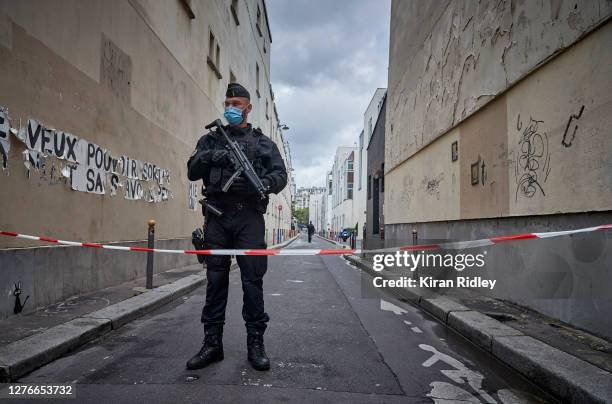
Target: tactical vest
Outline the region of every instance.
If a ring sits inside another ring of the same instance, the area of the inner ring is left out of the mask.
[[[241,135],[236,136],[230,135],[230,137],[238,143],[241,149],[245,154],[253,166],[258,175],[262,175],[262,168],[261,159],[257,158],[257,147],[261,132],[251,127],[252,129]],[[235,170],[231,167],[211,167],[207,189],[207,194],[221,192],[221,188],[232,175]],[[216,144],[215,149],[229,148],[226,141],[221,135],[215,134]],[[231,187],[228,193],[231,194]]]

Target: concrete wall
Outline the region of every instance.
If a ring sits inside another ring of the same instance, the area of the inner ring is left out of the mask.
[[[181,1],[113,0],[4,1],[0,2],[0,106],[7,108],[13,128],[25,127],[29,118],[37,119],[45,126],[68,132],[109,149],[116,155],[124,154],[170,170],[170,187],[173,197],[161,203],[125,200],[122,196],[99,195],[72,191],[69,186],[49,180],[49,175],[32,170],[29,179],[23,164],[24,146],[13,137],[8,169],[0,173],[0,187],[11,192],[0,192],[0,229],[71,240],[102,242],[140,241],[146,237],[146,221],[151,218],[157,220],[157,237],[181,243],[202,220],[200,211],[188,209],[188,182],[186,178],[186,161],[208,122],[222,116],[224,94],[231,72],[252,94],[253,112],[249,119],[275,141],[284,155],[283,137],[275,110],[269,68],[271,35],[262,17],[261,36],[256,27],[256,10],[259,5],[263,16],[266,6],[259,0],[239,1],[237,26],[229,10],[229,2],[190,1],[195,18],[191,20]],[[289,186],[281,195],[272,197],[266,219],[270,242],[272,227],[290,228],[291,199]],[[46,259],[47,270],[61,278],[75,268],[70,262],[86,262],[90,253],[83,250],[80,257],[61,265]],[[213,32],[220,49],[219,76],[207,65],[209,31]],[[2,237],[0,249],[39,247],[42,243]],[[167,267],[183,265],[185,259],[175,256],[173,261],[164,258]],[[19,279],[1,276],[0,283],[3,289]],[[94,261],[92,271],[116,271],[97,266],[102,261]],[[108,282],[83,284],[86,288],[107,286]],[[259,96],[256,90],[256,64],[259,68]],[[121,274],[103,279],[126,280]],[[45,304],[47,298],[35,297],[37,304]],[[33,248],[19,254],[40,254]],[[62,298],[68,295],[53,292],[48,295]],[[61,288],[74,294],[79,288]],[[1,258],[2,266],[13,265]],[[33,295],[35,291],[26,289],[23,293]],[[3,251],[2,257],[8,257],[12,252]],[[284,206],[279,216],[277,205]],[[120,253],[100,252],[111,255]]]
[[[419,270],[420,275],[434,276],[439,279],[452,279],[458,276],[480,276],[486,279],[496,279],[497,283],[493,291],[478,288],[478,293],[512,302],[612,340],[612,299],[609,294],[612,283],[612,236],[608,231],[563,237],[537,240],[528,240],[501,244],[490,248],[465,250],[460,252],[477,254],[486,251],[485,266],[481,269],[467,269],[461,272],[445,269]],[[412,245],[412,230],[417,230],[419,243],[455,240],[479,239],[495,235],[540,231],[544,229],[552,231],[586,227],[612,222],[612,212],[598,212],[561,215],[524,216],[513,218],[499,218],[386,225],[385,246]],[[440,289],[438,293],[444,294],[446,290]]]
[[[419,241],[430,239],[469,239],[531,231],[548,231],[610,223],[612,208],[612,97],[611,93],[612,39],[612,3],[601,1],[577,2],[558,1],[542,2],[501,1],[467,2],[392,2],[390,66],[385,147],[386,188],[385,199],[386,245],[412,244],[412,229],[418,229]],[[610,299],[600,292],[600,285],[610,285],[609,234],[599,233],[586,236],[557,238],[544,241],[528,241],[491,248],[484,276],[500,280],[492,295],[521,304],[610,338],[612,325],[598,320],[610,309]],[[454,142],[457,146],[457,159],[451,158]]]
[[[27,313],[69,297],[111,286],[131,280],[145,277],[147,254],[103,250],[92,248],[85,249],[79,247],[63,246],[61,247],[37,247],[4,249],[0,250],[0,261],[2,269],[0,276],[0,320],[12,316],[15,300],[12,294],[15,282],[21,282],[22,293],[21,302],[29,296],[23,311]],[[177,268],[198,263],[194,255],[156,254],[154,258],[154,273],[161,272],[173,268]],[[191,239],[156,240],[156,247],[166,249],[192,249]],[[147,242],[123,242],[119,244],[134,247],[147,247]]]

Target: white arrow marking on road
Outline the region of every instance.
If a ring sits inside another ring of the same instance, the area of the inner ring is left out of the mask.
[[[301,280],[287,280],[287,282],[299,283],[303,283],[305,281]]]
[[[406,313],[407,313],[407,311],[393,304],[382,299],[380,301],[380,308],[381,310],[390,311],[394,312],[396,315],[400,315]]]
[[[422,330],[418,327],[414,326],[416,327],[411,327],[411,330],[416,333],[422,333]]]

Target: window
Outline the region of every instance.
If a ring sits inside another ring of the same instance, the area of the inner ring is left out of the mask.
[[[371,194],[372,188],[372,176],[370,175],[368,175],[367,184],[367,198],[368,200],[371,199],[372,193]]]
[[[230,10],[232,15],[235,23],[237,24],[235,25],[240,25],[238,17],[238,0],[233,0],[231,1]]]
[[[230,72],[230,81],[228,82],[233,83],[237,82],[236,78],[233,72],[232,71],[231,69]]]
[[[269,119],[268,108],[269,104],[267,99],[266,98],[265,111],[265,115],[267,120]]]
[[[207,58],[207,63],[218,79],[222,78],[219,68],[220,64],[220,47],[216,40],[216,39],[211,29],[209,32],[209,52]]]
[[[262,37],[263,36],[261,28],[261,12],[258,4],[257,8],[256,23],[256,27],[258,31],[260,37]]]
[[[372,134],[372,119],[370,116],[368,126],[368,137],[370,138]]]
[[[380,192],[383,192],[384,194],[384,163],[382,163],[381,166],[380,186]]]
[[[259,66],[256,61],[256,93],[258,98],[261,98],[260,91],[260,71]]]
[[[347,199],[352,199],[353,197],[353,182],[349,180],[346,185],[347,187]]]
[[[352,171],[354,170],[353,165],[353,160],[351,159],[349,160],[347,160],[347,171]]]

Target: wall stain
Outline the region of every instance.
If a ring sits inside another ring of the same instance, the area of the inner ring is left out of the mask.
[[[427,177],[427,176],[423,179],[422,184],[425,188],[425,192],[429,195],[434,196],[439,200],[440,196],[440,184],[444,178],[444,173],[440,173],[437,177]]]

